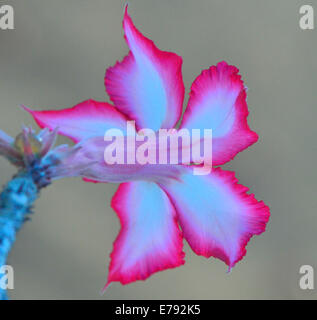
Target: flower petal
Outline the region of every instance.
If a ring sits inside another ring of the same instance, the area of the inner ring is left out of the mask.
[[[118,162],[110,163],[106,161],[105,154],[109,146],[114,144],[112,141],[105,141],[103,137],[94,137],[92,138],[86,139],[79,144],[80,148],[77,157],[84,160],[93,162],[86,171],[86,177],[90,183],[92,179],[95,182],[108,182],[119,183],[131,181],[138,181],[142,180],[156,182],[163,182],[164,180],[177,179],[184,170],[184,166],[178,165],[151,163],[142,164],[135,159],[135,163],[127,164],[127,159],[128,155],[136,159],[136,153],[140,143],[144,142],[136,142],[136,147],[128,151],[127,143],[128,145],[127,137],[122,137],[122,143],[118,143],[114,153],[122,156],[118,157],[124,162]],[[149,148],[153,149],[157,148],[156,144],[154,144]],[[112,147],[110,151],[112,154]]]
[[[58,127],[58,133],[66,136],[77,142],[83,139],[98,136],[103,136],[108,129],[118,128],[124,131],[126,130],[126,118],[112,106],[108,103],[91,100],[87,100],[71,108],[67,109],[47,111],[34,111],[24,107],[24,109],[30,113],[41,128],[46,127],[50,128],[52,130]]]
[[[112,207],[118,214],[121,224],[121,230],[119,235],[114,244],[109,271],[107,287],[111,282],[119,281],[123,284],[127,284],[137,280],[144,280],[156,272],[170,268],[174,268],[184,264],[184,254],[182,250],[182,235],[177,224],[174,208],[166,194],[160,188],[157,184],[150,182],[133,182],[121,184],[112,201]]]
[[[191,171],[181,177],[182,182],[177,182],[176,179],[163,187],[169,196],[177,211],[181,227],[185,238],[188,242],[195,253],[207,257],[213,256],[222,260],[228,265],[230,270],[239,260],[242,259],[246,252],[245,248],[250,238],[254,235],[258,235],[265,231],[265,227],[269,217],[269,209],[262,201],[258,202],[251,193],[251,195],[246,193],[248,188],[238,184],[233,172],[225,171],[218,168],[212,171],[208,176],[194,176]]]
[[[182,58],[173,53],[161,51],[156,47],[152,41],[144,37],[135,27],[126,9],[123,24],[125,34],[125,38],[130,49],[129,54],[123,60],[107,70],[105,78],[105,84],[107,92],[117,108],[124,113],[131,119],[136,120],[136,123],[139,128],[150,128],[154,130],[161,128],[172,128],[177,122],[181,115],[184,96],[184,88],[181,71],[182,62]]]
[[[192,84],[189,102],[180,128],[195,129],[213,129],[213,165],[221,165],[233,159],[238,152],[240,152],[257,141],[258,137],[256,133],[250,130],[247,122],[248,110],[246,99],[246,90],[236,67],[228,65],[226,62],[221,62],[217,66],[213,66],[201,73]]]
[[[19,166],[23,165],[23,161],[21,156],[19,152],[14,147],[14,139],[10,136],[8,135],[4,132],[0,130],[0,156],[3,156],[13,164],[17,166]]]
[[[10,136],[6,134],[6,133],[1,130],[0,131],[0,143],[7,144],[12,144],[14,143],[14,139]]]

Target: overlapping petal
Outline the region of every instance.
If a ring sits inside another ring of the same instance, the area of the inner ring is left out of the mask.
[[[120,233],[114,244],[108,278],[108,284],[112,282],[118,281],[125,284],[138,280],[144,280],[155,272],[179,266],[184,264],[184,254],[182,250],[182,236],[176,220],[176,216],[174,208],[167,196],[160,188],[157,184],[150,182],[131,182],[121,184],[112,201],[112,206],[119,216],[121,227]]]
[[[24,107],[33,117],[34,119],[41,128],[46,127],[50,128],[52,130],[58,127],[58,133],[68,137],[77,142],[87,138],[98,136],[103,137],[108,129],[112,129],[114,128],[119,129],[125,132],[126,128],[126,117],[108,103],[91,100],[87,100],[73,107],[68,109],[44,111],[35,111],[28,108]]]
[[[130,151],[127,145],[127,137],[122,135],[122,143],[118,143],[114,152],[119,158],[116,160],[122,160],[122,163],[110,163],[106,161],[105,154],[113,153],[113,149],[108,147],[116,142],[106,141],[105,142],[104,137],[95,137],[86,139],[79,144],[80,149],[76,156],[80,161],[80,158],[93,162],[86,171],[88,179],[84,179],[89,182],[109,182],[118,183],[132,181],[138,181],[142,180],[147,181],[162,182],[165,180],[174,179],[178,179],[185,168],[177,164],[173,165],[169,164],[150,163],[142,164],[137,161],[131,164],[127,163],[128,156],[136,158],[136,153],[141,142],[137,142],[135,148]],[[154,142],[153,146],[148,146],[155,151],[158,161],[158,145]],[[169,157],[170,151],[169,149],[167,154]]]
[[[221,259],[228,265],[230,270],[239,260],[242,259],[246,252],[245,248],[250,238],[254,235],[258,235],[265,231],[265,227],[269,217],[269,209],[262,201],[258,202],[253,195],[247,194],[248,188],[238,184],[233,172],[225,171],[218,168],[212,171],[209,175],[203,176],[194,176],[190,170],[181,176],[180,181],[174,180],[163,186],[169,196],[177,211],[179,221],[185,238],[188,242],[195,253],[209,258],[211,256]]]
[[[105,84],[107,92],[117,108],[124,113],[131,119],[136,120],[136,123],[139,128],[150,128],[154,130],[161,128],[172,128],[177,122],[181,115],[184,95],[184,88],[181,71],[182,62],[182,58],[173,53],[161,51],[155,46],[153,42],[142,35],[135,27],[126,9],[123,24],[125,34],[125,38],[130,49],[129,53],[123,60],[107,70],[105,78]]]
[[[246,90],[236,67],[228,65],[226,62],[221,62],[217,66],[213,66],[208,69],[203,71],[195,80],[192,85],[187,109],[186,109],[182,123],[180,128],[195,129],[213,129],[213,156],[212,160],[214,165],[221,165],[234,158],[234,156],[257,141],[258,137],[256,133],[250,130],[247,121],[248,113],[248,109],[246,101]]]

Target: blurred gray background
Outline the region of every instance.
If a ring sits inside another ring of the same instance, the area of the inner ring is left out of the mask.
[[[145,282],[137,282],[124,287],[114,283],[104,297],[98,294],[106,279],[112,244],[119,230],[119,222],[109,203],[118,185],[104,184],[88,184],[76,179],[58,181],[42,192],[31,221],[24,226],[9,259],[15,270],[15,288],[10,294],[13,299],[266,299],[317,298],[317,291],[303,291],[298,287],[300,265],[309,264],[317,269],[316,169],[317,69],[317,29],[305,32],[299,28],[299,7],[309,2],[317,8],[317,1],[281,0],[160,0],[131,0],[129,10],[138,28],[162,49],[180,54],[184,58],[183,73],[187,94],[193,80],[202,70],[222,60],[238,66],[248,87],[249,124],[260,136],[259,142],[236,157],[226,168],[236,171],[240,183],[249,186],[258,199],[263,199],[271,208],[271,218],[265,233],[249,242],[247,256],[227,275],[225,266],[221,261],[194,256],[186,243],[187,264],[182,267],[155,274]],[[0,4],[11,4],[15,10],[15,30],[0,32],[0,128],[13,136],[20,130],[22,123],[35,125],[30,116],[18,108],[21,103],[36,109],[66,108],[89,98],[109,101],[104,89],[103,81],[105,69],[127,54],[128,50],[123,38],[122,23],[124,1],[112,0],[15,0],[1,0]],[[0,184],[7,182],[16,170],[4,160],[0,158]]]

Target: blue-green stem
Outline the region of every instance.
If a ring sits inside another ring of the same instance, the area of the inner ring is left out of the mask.
[[[20,229],[31,213],[32,207],[38,196],[39,190],[38,186],[34,182],[31,173],[27,171],[20,171],[4,188],[0,195],[0,267],[7,264],[7,259],[11,249],[16,239],[16,234]],[[4,300],[8,299],[6,290],[0,288],[0,300]]]

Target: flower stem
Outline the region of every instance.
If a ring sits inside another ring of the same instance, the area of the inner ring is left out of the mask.
[[[22,171],[12,178],[12,179],[3,189],[0,195],[0,267],[6,264],[7,258],[16,238],[16,234],[31,213],[32,206],[38,196],[39,188],[34,182],[31,173],[27,171]],[[0,300],[7,300],[7,295],[6,290],[0,287]]]

